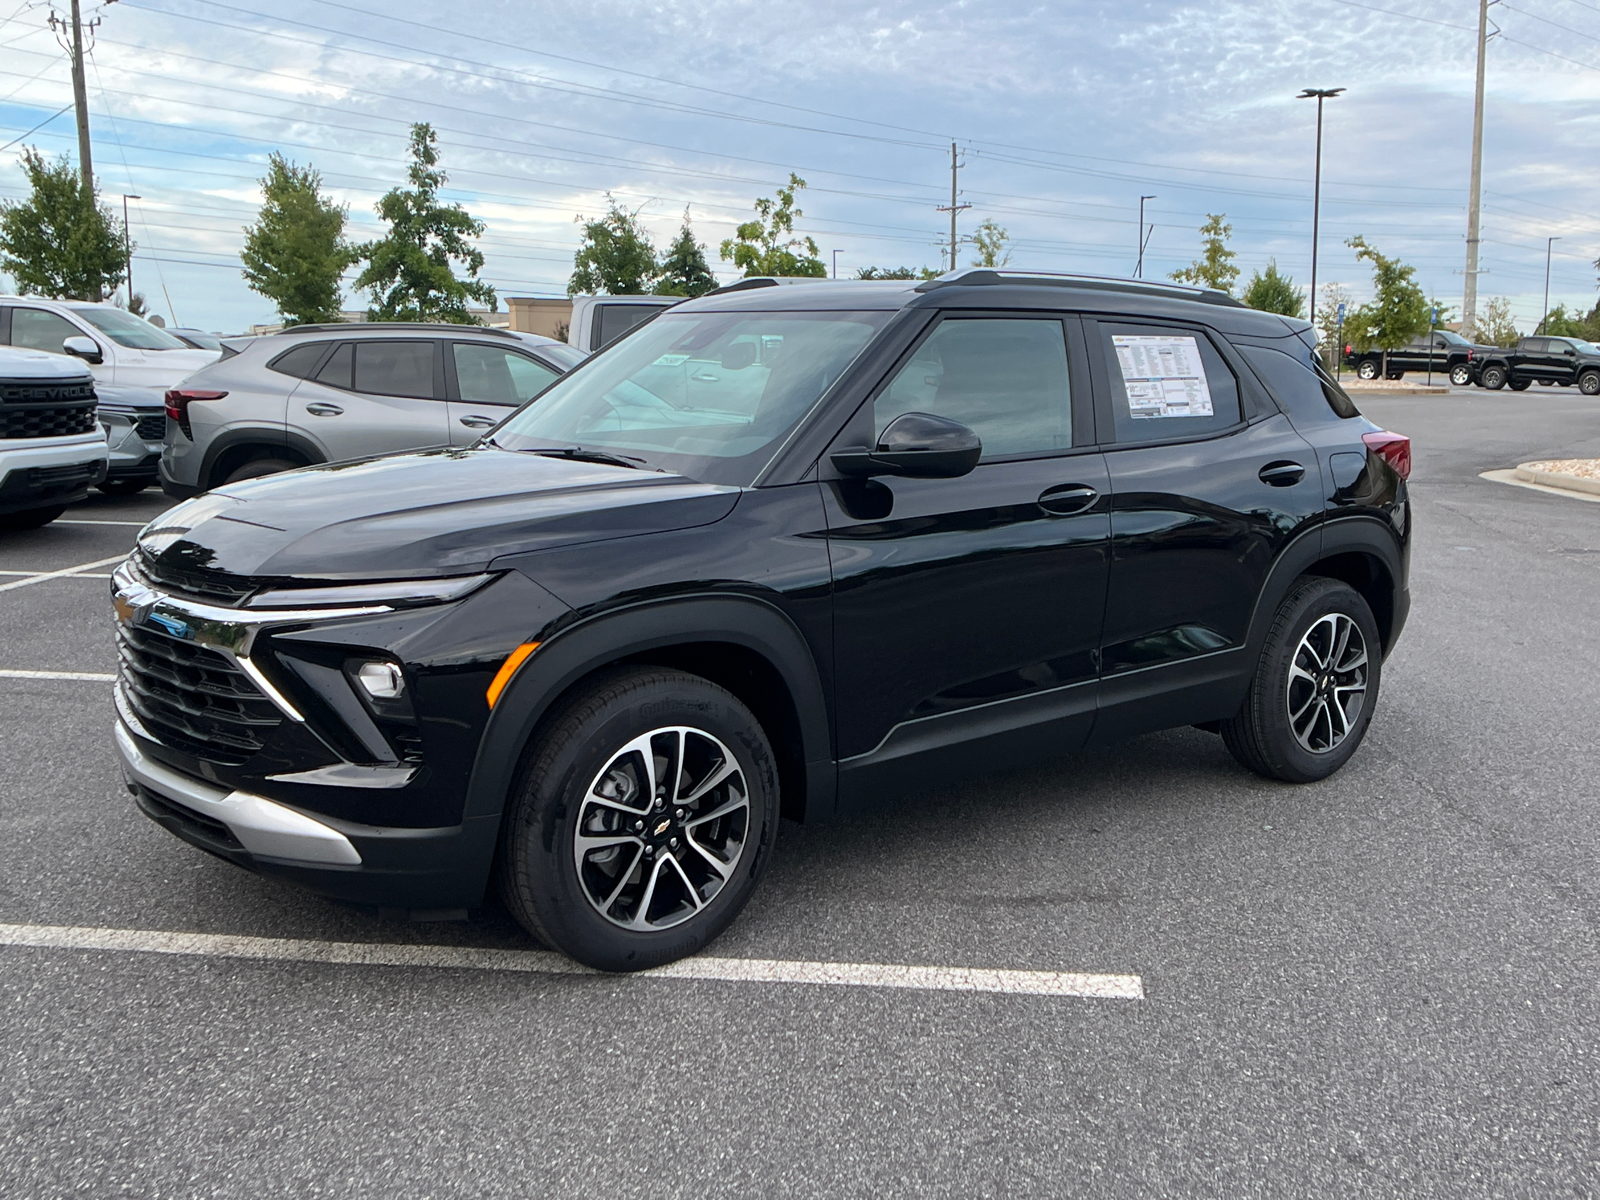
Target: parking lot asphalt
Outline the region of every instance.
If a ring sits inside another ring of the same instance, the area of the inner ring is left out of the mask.
[[[1600,1192],[1600,871],[1600,683],[1600,506],[1487,481],[1479,473],[1536,458],[1600,456],[1600,403],[1567,390],[1357,398],[1371,419],[1413,437],[1416,534],[1411,622],[1386,667],[1368,742],[1337,777],[1305,788],[1266,782],[1239,769],[1214,735],[1171,731],[1019,772],[997,762],[979,777],[828,827],[784,826],[776,862],[748,910],[709,952],[721,959],[1123,973],[1141,978],[1142,1000],[695,978],[644,978],[0,945],[0,1196],[858,1196],[1210,1195],[1585,1196]],[[386,922],[259,879],[183,845],[138,814],[123,791],[112,745],[110,685],[93,679],[0,677],[0,925],[171,931],[365,944],[535,948],[494,906],[462,925]],[[0,669],[108,674],[114,666],[104,565],[0,591]],[[68,523],[1,537],[1,586],[123,554],[163,501],[150,495],[77,505]]]

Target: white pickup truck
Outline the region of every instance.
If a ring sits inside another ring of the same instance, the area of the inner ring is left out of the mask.
[[[220,351],[195,349],[147,321],[113,305],[26,297],[0,297],[0,345],[77,357],[90,364],[97,381],[110,384],[167,389],[176,385],[191,373],[218,359]]]
[[[32,529],[48,523],[106,478],[108,458],[107,439],[97,420],[95,381],[83,361],[59,354],[0,348],[0,530]]]

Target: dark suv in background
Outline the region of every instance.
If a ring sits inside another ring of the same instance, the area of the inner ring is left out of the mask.
[[[1489,390],[1498,390],[1509,385],[1513,391],[1523,391],[1536,382],[1546,386],[1570,386],[1575,383],[1584,395],[1600,395],[1600,348],[1584,340],[1567,337],[1524,337],[1512,348],[1493,348],[1476,361],[1476,382]]]
[[[177,836],[243,866],[340,898],[424,917],[465,916],[494,885],[519,920],[544,942],[602,969],[641,969],[698,950],[734,919],[771,859],[779,816],[822,821],[878,798],[1154,730],[1194,724],[1218,733],[1241,764],[1273,780],[1324,779],[1357,751],[1378,699],[1382,665],[1408,616],[1410,443],[1366,421],[1319,364],[1310,326],[1188,288],[974,270],[930,281],[777,287],[751,279],[672,308],[566,376],[479,444],[329,465],[229,486],[176,508],[150,524],[113,582],[121,657],[115,737],[138,805]]]

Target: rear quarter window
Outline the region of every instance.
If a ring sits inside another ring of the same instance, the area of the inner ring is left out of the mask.
[[[294,347],[277,356],[267,364],[271,370],[297,378],[308,378],[315,369],[327,349],[327,342],[315,342]]]
[[[1280,350],[1238,343],[1236,347],[1292,417],[1308,421],[1326,420],[1330,412],[1338,418],[1358,417],[1360,413],[1348,394],[1329,376],[1313,352],[1298,344],[1292,354]]]

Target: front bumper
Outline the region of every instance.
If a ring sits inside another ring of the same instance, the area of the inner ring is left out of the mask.
[[[97,431],[61,438],[0,440],[0,514],[74,503],[85,498],[89,488],[106,478],[108,452],[103,434]]]

